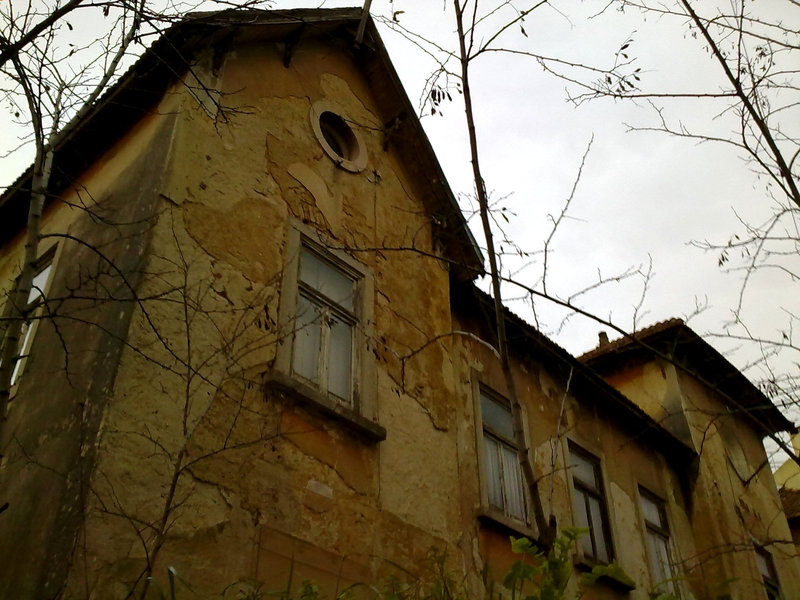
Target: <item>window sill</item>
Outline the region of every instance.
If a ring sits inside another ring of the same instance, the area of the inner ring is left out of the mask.
[[[613,573],[604,573],[597,576],[596,581],[607,586],[618,593],[628,593],[636,589],[635,584],[631,581],[624,578]],[[574,556],[573,563],[575,568],[584,573],[588,574],[592,574],[594,567],[606,567],[614,564],[615,568],[621,571],[620,567],[613,563],[605,563],[599,562],[587,557],[579,556]]]
[[[276,391],[301,403],[305,406],[344,425],[370,443],[376,443],[386,439],[386,431],[384,427],[341,405],[308,385],[274,370],[266,378],[265,387]]]
[[[513,535],[517,537],[525,537],[535,542],[538,541],[538,536],[535,530],[528,525],[506,515],[497,509],[490,507],[481,507],[477,513],[477,517],[480,522],[488,527],[502,531],[504,534]]]

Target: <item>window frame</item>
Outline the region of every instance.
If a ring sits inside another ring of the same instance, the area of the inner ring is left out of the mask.
[[[41,314],[44,306],[47,301],[46,297],[49,292],[53,278],[57,246],[54,245],[41,254],[35,263],[35,269],[31,284],[28,300],[24,309],[22,317],[24,321],[21,329],[18,350],[15,356],[15,362],[10,381],[10,394],[15,394],[24,373],[31,352],[38,328]],[[42,284],[37,286],[34,280],[47,270],[47,274]],[[31,299],[31,295],[35,290],[39,290],[35,297]],[[6,304],[6,317],[10,309],[10,304]],[[0,342],[0,349],[5,345],[5,339]],[[16,277],[14,286],[18,283],[20,277]]]
[[[653,590],[660,593],[668,593],[677,597],[681,595],[676,579],[674,555],[672,544],[672,538],[670,532],[667,503],[663,498],[640,485],[638,489],[639,493],[639,510],[643,526],[646,557],[648,561],[648,569]],[[650,541],[651,536],[658,538],[663,542],[666,548],[668,562],[666,566],[667,577],[665,578],[654,572],[653,568],[656,557],[652,556]],[[655,506],[663,523],[655,523],[649,520],[643,505],[644,501],[649,501]]]
[[[755,547],[757,571],[764,589],[765,594],[768,600],[779,600],[782,598],[780,585],[772,553],[767,550],[764,546],[756,545]],[[762,571],[760,558],[763,559],[767,572]]]
[[[489,491],[485,444],[484,440],[485,432],[482,404],[482,399],[484,395],[491,400],[506,405],[510,408],[510,402],[505,396],[494,389],[481,383],[479,375],[474,369],[472,379],[475,422],[475,433],[477,460],[479,473],[480,505],[478,516],[514,533],[520,534],[533,538],[538,537],[530,515],[530,500],[523,475],[520,471],[520,484],[524,502],[523,519],[511,515],[506,511],[505,506],[501,509],[492,504],[489,499]],[[489,435],[516,451],[517,446],[514,440],[490,429]],[[530,448],[527,413],[524,404],[522,408],[522,423],[526,446]]]
[[[345,423],[370,441],[380,441],[386,438],[386,430],[376,422],[377,377],[373,352],[374,322],[374,276],[367,266],[350,256],[316,231],[294,219],[290,219],[286,240],[286,248],[279,303],[279,335],[273,368],[267,375],[267,382],[308,406]],[[300,280],[300,256],[303,248],[309,249],[312,253],[354,280],[352,353],[351,358],[351,397],[347,403],[329,393],[327,389],[295,372],[293,362],[299,298],[309,292],[318,300],[329,303],[329,299],[308,289]]]
[[[315,259],[332,268],[339,275],[350,281],[353,292],[353,308],[351,309],[327,295],[321,290],[302,280],[302,274],[298,272],[297,293],[297,304],[295,308],[295,325],[293,331],[291,374],[348,408],[358,411],[359,394],[357,373],[360,364],[355,345],[356,332],[360,323],[358,307],[358,297],[359,283],[363,275],[337,260],[303,238],[299,251],[298,269],[302,269],[303,254],[313,255]],[[301,372],[296,363],[298,356],[298,320],[301,316],[300,307],[301,298],[311,305],[320,316],[308,324],[318,328],[319,342],[319,351],[316,362],[316,372],[312,379]],[[350,328],[348,359],[350,367],[347,397],[335,392],[329,378],[331,363],[330,358],[335,350],[332,335],[334,319]]]
[[[598,500],[602,530],[604,537],[607,560],[603,560],[597,556],[595,531],[592,526],[591,508],[585,506],[588,526],[590,530],[588,534],[592,548],[593,554],[587,554],[580,538],[578,542],[577,549],[579,560],[590,566],[595,565],[608,564],[614,561],[616,556],[613,539],[613,533],[607,497],[604,472],[600,456],[588,451],[582,446],[568,439],[567,444],[567,458],[566,462],[569,473],[570,505],[573,518],[573,526],[580,527],[576,512],[577,492]],[[598,487],[575,477],[575,470],[572,466],[572,454],[578,455],[591,465],[595,474],[595,478],[599,483]]]

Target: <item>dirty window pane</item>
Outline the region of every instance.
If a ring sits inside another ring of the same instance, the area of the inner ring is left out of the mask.
[[[506,513],[511,516],[524,521],[525,505],[521,472],[516,449],[510,447],[506,445],[502,445],[502,465],[504,481],[504,487],[506,503]]]
[[[594,497],[589,497],[589,504],[591,515],[591,528],[596,547],[594,555],[597,560],[604,563],[609,562],[610,558],[608,554],[604,528],[604,517],[600,501]]]
[[[321,309],[304,296],[298,295],[298,308],[295,325],[293,356],[293,371],[299,375],[315,383],[319,383],[319,357],[321,345]]]
[[[587,498],[585,493],[577,489],[573,498],[573,507],[575,523],[576,527],[589,530],[589,520],[587,508]],[[587,533],[580,537],[580,545],[583,552],[589,556],[594,556],[591,534]]]
[[[483,421],[484,425],[489,427],[492,431],[510,440],[514,439],[512,416],[510,408],[506,405],[500,403],[484,394],[481,394],[481,408]]]
[[[644,517],[647,522],[662,528],[666,528],[666,523],[663,522],[660,506],[653,500],[646,496],[642,496],[642,510]]]
[[[666,591],[674,592],[674,582],[668,581],[673,578],[668,547],[668,539],[652,531],[648,531],[648,551],[652,576],[654,585],[660,589]]]
[[[354,280],[346,275],[329,263],[320,258],[308,249],[302,248],[300,259],[300,277],[301,281],[323,295],[334,303],[351,312],[354,310]]]
[[[488,500],[490,505],[502,510],[504,508],[501,481],[499,454],[499,443],[490,436],[484,435],[484,458],[486,473]]]
[[[591,462],[579,454],[571,450],[570,453],[570,461],[573,478],[579,480],[583,483],[595,489],[598,489],[596,474],[595,465]]]
[[[581,546],[585,555],[599,562],[607,563],[612,559],[611,552],[611,544],[608,535],[609,530],[602,482],[599,461],[587,453],[570,445],[569,454],[574,497],[573,502],[574,519],[577,527],[586,527],[590,528],[590,535],[581,537]]]
[[[351,404],[352,362],[352,344],[353,326],[333,316],[329,318],[330,336],[328,355],[328,391],[346,402]]]
[[[33,279],[27,302],[28,305],[38,300],[42,297],[51,269],[52,265],[49,264],[36,274]]]

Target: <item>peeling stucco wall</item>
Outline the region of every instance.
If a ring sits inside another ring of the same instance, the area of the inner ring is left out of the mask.
[[[24,451],[7,453],[0,476],[12,485],[13,510],[36,493],[39,499],[8,520],[9,511],[0,516],[0,534],[24,541],[0,551],[0,580],[20,598],[40,598],[65,584],[64,598],[122,598],[145,585],[146,566],[152,562],[153,587],[165,586],[170,566],[202,597],[217,597],[228,584],[250,578],[279,589],[291,571],[329,591],[399,573],[394,565],[419,566],[431,547],[447,550],[450,563],[478,593],[484,560],[498,579],[511,560],[506,529],[485,519],[475,406],[478,383],[505,394],[498,358],[483,344],[452,331],[484,332],[475,315],[459,313],[446,266],[434,257],[436,242],[424,199],[429,182],[416,180],[384,138],[383,124],[390,121],[348,53],[312,36],[296,46],[286,69],[282,44],[232,42],[221,56],[202,56],[192,73],[215,91],[205,98],[177,84],[154,111],[81,178],[81,192],[131,230],[93,222],[74,194],[48,209],[46,231],[72,231],[109,250],[136,291],[136,301],[75,304],[75,313],[97,320],[96,335],[75,328],[64,353],[45,351],[56,344],[56,332],[43,330],[30,363],[29,395],[50,398],[39,406],[12,406],[13,431]],[[758,465],[764,450],[746,425],[732,418],[728,430],[680,411],[670,429],[683,441],[707,446],[691,499],[681,469],[585,396],[578,396],[532,357],[519,357],[513,371],[525,409],[534,466],[544,477],[545,505],[563,527],[573,524],[570,480],[564,459],[569,439],[601,458],[615,553],[638,587],[626,596],[600,585],[586,597],[647,599],[651,588],[638,495],[640,485],[666,500],[674,548],[688,575],[709,583],[756,569],[744,552],[707,558],[714,546],[748,530],[761,537],[786,533],[769,518],[776,497],[770,478],[757,474],[747,485],[730,477],[737,467]],[[280,310],[293,223],[313,231],[323,243],[359,262],[373,279],[371,338],[364,343],[375,373],[374,420],[388,432],[380,443],[271,384],[277,358],[294,333]],[[647,409],[668,420],[678,406],[703,412],[715,403],[701,388],[658,365],[613,380]],[[364,171],[343,170],[325,153],[311,126],[311,109],[322,101],[351,124],[368,154]],[[108,274],[85,275],[88,256],[66,245],[57,256],[55,290],[77,289],[70,282],[93,284]],[[0,255],[0,280],[10,281],[21,252],[21,237]],[[757,597],[756,584],[751,580],[729,590],[733,598]],[[778,567],[788,586],[800,583],[788,559]],[[739,439],[741,452],[727,459],[722,437]],[[702,585],[684,583],[685,597],[703,597]],[[77,377],[65,383],[67,357]]]
[[[384,149],[380,111],[348,57],[311,41],[299,45],[287,70],[278,46],[233,46],[215,75],[226,110],[214,118],[176,89],[182,102],[160,208],[139,293],[147,299],[136,312],[119,368],[113,401],[107,408],[93,481],[95,491],[85,525],[85,544],[77,550],[68,588],[77,598],[85,588],[110,598],[135,582],[155,544],[146,526],[139,535],[135,523],[159,523],[171,492],[170,527],[153,569],[156,580],[165,581],[168,566],[211,595],[237,579],[259,577],[281,585],[290,567],[326,586],[376,579],[395,570],[392,564],[415,564],[432,547],[456,547],[461,540],[460,481],[457,465],[455,374],[446,338],[429,344],[436,335],[450,331],[448,271],[434,258],[431,222],[416,191],[425,186],[408,181],[403,165]],[[291,332],[281,331],[279,308],[290,218],[314,230],[334,248],[342,248],[372,272],[375,280],[373,349],[377,373],[377,421],[391,433],[381,444],[365,443],[346,428],[259,383],[270,373],[278,345]],[[367,168],[357,174],[341,170],[323,151],[308,122],[311,105],[324,99],[354,127],[368,152]]]

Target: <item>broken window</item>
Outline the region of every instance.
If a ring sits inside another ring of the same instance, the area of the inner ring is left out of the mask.
[[[675,579],[674,564],[671,556],[669,530],[665,503],[656,496],[640,487],[640,496],[642,515],[644,519],[648,561],[654,590],[660,593],[667,593],[674,596],[678,595],[677,583]]]
[[[489,506],[500,511],[506,516],[527,523],[526,499],[518,454],[518,448],[514,439],[513,424],[511,408],[507,401],[482,390],[480,396],[483,437],[483,446],[484,476]]]
[[[597,563],[609,563],[613,558],[609,523],[599,459],[574,445],[569,444],[570,470],[572,476],[574,525],[578,527],[587,529],[588,533],[580,537],[580,547],[585,558]]]

